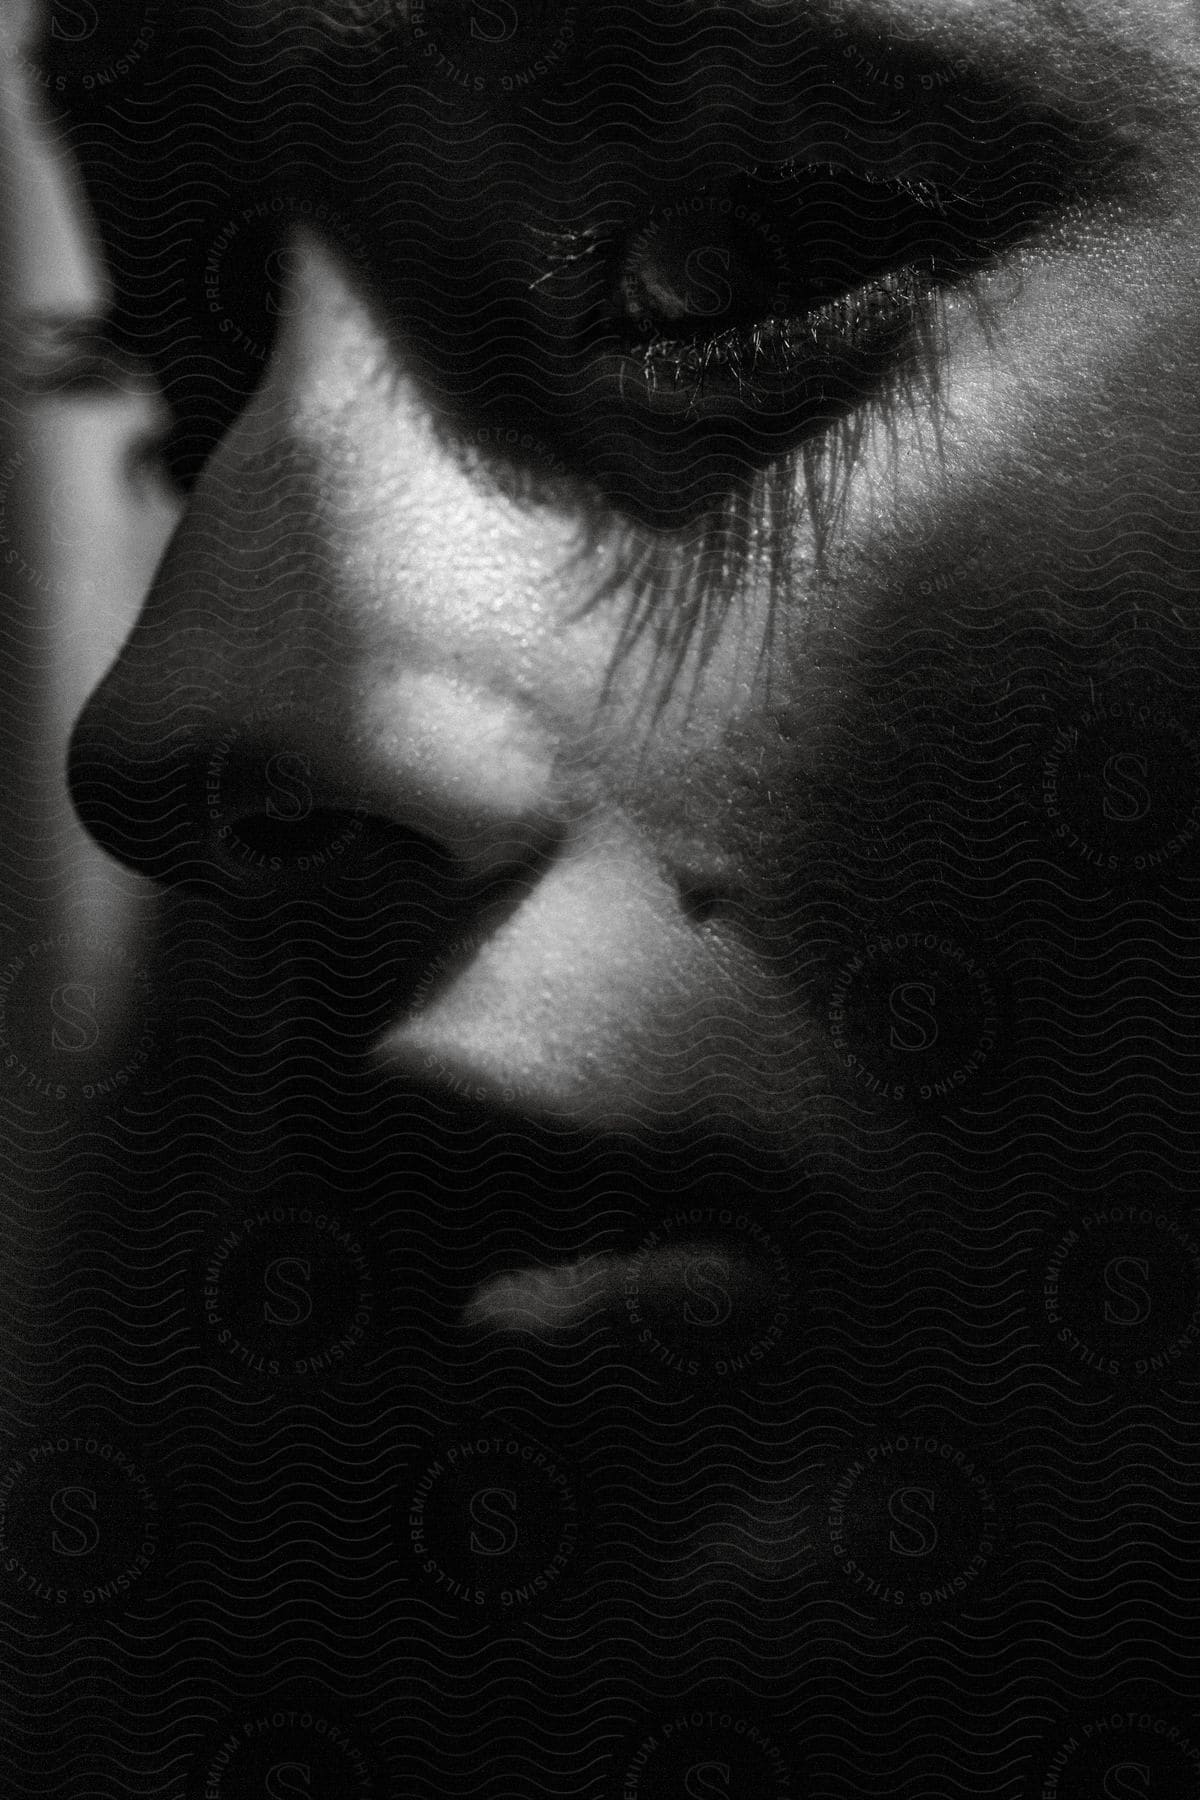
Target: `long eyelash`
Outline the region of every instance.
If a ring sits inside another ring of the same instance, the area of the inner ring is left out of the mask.
[[[618,227],[593,221],[585,225],[530,226],[531,234],[539,241],[545,269],[529,286],[532,292],[581,265],[612,251]],[[878,174],[865,167],[854,171],[860,178],[902,194],[935,215],[945,215],[948,200],[965,200],[971,197],[958,186],[936,185],[916,178]],[[829,161],[796,159],[779,164],[749,164],[740,172],[744,177],[772,179],[782,184],[818,172],[843,173],[842,166]]]
[[[904,418],[932,430],[932,451],[940,457],[943,425],[938,377],[939,355],[944,326],[944,297],[931,279],[914,285],[915,314],[909,353],[868,413],[857,409],[835,419],[771,465],[747,471],[681,533],[677,524],[661,532],[641,521],[623,520],[611,575],[590,590],[580,610],[589,610],[621,591],[626,607],[609,677],[610,685],[634,648],[650,636],[654,649],[647,693],[661,704],[676,693],[679,675],[691,651],[699,677],[727,612],[759,584],[769,597],[761,652],[763,673],[769,681],[778,620],[818,608],[830,574],[831,552],[844,516],[851,476],[869,429],[883,430],[897,447]],[[718,334],[704,347],[705,365],[713,360],[752,403],[756,392],[756,365],[765,364],[788,332],[812,334],[820,328],[821,314],[792,321],[770,321],[748,334],[743,327]],[[612,255],[616,237],[613,228],[591,223],[538,231],[545,268],[531,287],[539,287]],[[696,346],[663,339],[641,346],[665,383],[680,385],[695,368]],[[879,180],[934,214],[944,215],[947,198],[964,196],[923,182],[878,176]],[[591,532],[580,563],[594,569],[601,538],[613,547],[611,514]],[[785,182],[825,165],[795,164],[749,171]],[[850,297],[820,310],[830,315],[855,301]]]
[[[939,375],[939,351],[944,335],[944,295],[931,288],[919,305],[910,351],[886,390],[869,407],[844,414],[770,465],[750,471],[681,534],[677,525],[661,533],[639,521],[623,521],[610,575],[589,593],[581,613],[621,593],[626,607],[607,683],[611,689],[633,649],[647,640],[653,649],[643,702],[654,710],[677,698],[679,678],[690,658],[698,681],[730,609],[765,590],[766,607],[759,653],[760,675],[768,686],[784,672],[775,650],[786,620],[786,643],[793,654],[799,649],[794,626],[822,613],[834,567],[833,551],[845,517],[851,476],[871,431],[883,433],[896,457],[904,425],[922,432],[926,451],[941,461],[945,410]],[[611,518],[603,530],[606,543],[614,547]]]
[[[545,228],[534,225],[529,228],[532,234],[540,243],[542,256],[546,266],[543,273],[529,285],[530,291],[534,291],[562,276],[564,272],[590,261],[605,251],[611,240],[611,233],[598,223],[582,227]]]

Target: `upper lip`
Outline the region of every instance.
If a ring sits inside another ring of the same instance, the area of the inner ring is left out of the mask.
[[[438,945],[409,939],[392,953],[403,906],[366,943],[327,897],[278,896],[243,919],[231,911],[228,895],[189,890],[172,895],[161,918],[157,972],[171,1021],[156,1065],[163,1073],[161,1122],[205,1120],[221,1145],[222,1180],[243,1194],[276,1186],[367,1200],[393,1198],[398,1208],[427,1220],[468,1211],[481,1237],[504,1245],[524,1234],[524,1253],[533,1262],[547,1232],[562,1242],[564,1256],[586,1246],[597,1212],[610,1205],[637,1213],[682,1194],[750,1194],[773,1180],[789,1186],[802,1178],[769,1150],[688,1121],[617,1132],[568,1121],[531,1093],[507,1100],[487,1073],[389,1052],[386,1033],[419,989]]]
[[[432,1244],[466,1231],[481,1279],[525,1265],[547,1265],[610,1249],[612,1229],[640,1226],[682,1204],[760,1205],[771,1193],[791,1198],[811,1184],[809,1172],[762,1146],[693,1128],[622,1134],[576,1126],[503,1105],[481,1086],[479,1099],[455,1091],[458,1085],[344,1058],[335,1067],[323,1066],[303,1038],[271,1080],[250,1091],[225,1056],[208,1081],[193,1065],[176,1091],[189,1115],[202,1111],[222,1141],[222,1180],[236,1196],[267,1200],[276,1194],[353,1208],[382,1207],[400,1231],[411,1229]]]

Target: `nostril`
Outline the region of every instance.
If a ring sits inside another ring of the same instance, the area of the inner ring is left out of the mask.
[[[164,717],[161,705],[124,700],[118,724],[117,695],[100,690],[73,736],[68,773],[81,822],[114,857],[165,885],[202,884],[251,896],[267,888],[295,888],[296,895],[344,884],[357,891],[391,877],[403,892],[422,884],[440,905],[471,905],[477,893],[554,851],[550,820],[530,805],[493,758],[477,771],[469,758],[465,774],[453,746],[442,763],[392,758],[362,747],[343,716],[268,700],[244,710],[231,698],[201,718],[193,702]]]
[[[323,891],[350,906],[387,896],[443,908],[471,890],[473,883],[452,853],[436,839],[358,807],[311,806],[290,811],[269,804],[228,817],[211,832],[209,861],[212,870],[244,878],[246,885]]]
[[[341,860],[371,848],[372,826],[377,837],[380,821],[369,820],[362,811],[311,806],[293,811],[261,810],[230,819],[217,832],[217,847],[222,860],[238,863],[248,872],[276,874],[319,872],[333,867]]]

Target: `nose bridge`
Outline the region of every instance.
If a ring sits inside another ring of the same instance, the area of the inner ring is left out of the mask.
[[[142,813],[147,794],[163,787],[165,765],[189,765],[175,782],[174,803],[189,812],[202,852],[220,855],[223,828],[288,807],[281,783],[303,786],[313,812],[385,818],[435,839],[473,873],[487,874],[547,841],[558,830],[551,788],[555,738],[524,663],[524,632],[496,603],[501,579],[487,564],[488,521],[414,385],[398,370],[370,314],[324,247],[305,240],[293,259],[280,333],[262,384],[207,466],[134,633],[78,728],[72,757],[77,803],[92,829],[127,861],[140,856],[119,819]]]
[[[745,684],[735,656],[728,660],[694,734],[642,714],[633,656],[609,684],[623,617],[619,587],[584,606],[580,583],[605,579],[567,499],[527,507],[479,441],[479,459],[437,419],[418,377],[387,341],[332,259],[306,248],[292,270],[279,339],[260,389],[207,466],[129,643],[76,729],[70,771],[82,820],[112,853],[163,882],[205,882],[202,911],[230,923],[249,987],[231,1030],[272,1057],[294,1027],[305,1058],[314,1044],[337,1059],[378,1058],[394,1077],[512,1101],[514,1072],[530,1110],[625,1125],[648,1107],[705,1108],[716,1076],[679,1081],[680,1069],[710,1069],[709,946],[684,913],[682,895],[703,884],[722,854],[710,826],[679,817],[681,759],[724,718],[720,696]],[[220,990],[212,1016],[224,1019],[226,969],[202,967]],[[606,1045],[614,1067],[599,1079]]]

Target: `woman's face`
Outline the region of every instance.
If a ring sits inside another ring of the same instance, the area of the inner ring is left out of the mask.
[[[1058,1093],[1086,1048],[1060,1021],[1102,1006],[1080,972],[1124,943],[1119,920],[1189,890],[1197,872],[1196,487],[1200,456],[1200,17],[1190,0],[759,0],[759,4],[349,5],[256,15],[262,77],[286,118],[261,161],[263,220],[287,229],[254,266],[265,296],[246,303],[247,257],[215,234],[199,289],[232,367],[257,372],[247,316],[279,314],[254,394],[209,458],[137,627],[76,731],[72,776],[85,820],[118,855],[253,914],[269,961],[289,920],[339,917],[362,941],[292,1021],[331,1060],[350,1054],[397,1085],[608,1134],[703,1126],[791,1160],[887,1161],[900,1143],[953,1134],[978,1109],[1012,1133],[1040,1069]]]

